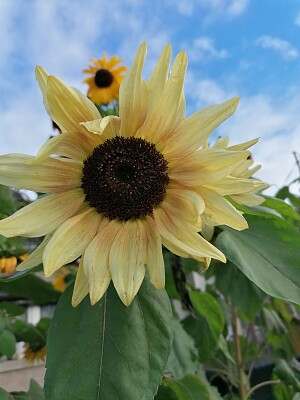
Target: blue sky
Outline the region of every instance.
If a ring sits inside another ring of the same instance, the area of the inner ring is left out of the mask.
[[[33,155],[52,132],[51,125],[44,110],[40,94],[34,76],[34,65],[41,65],[51,74],[59,76],[67,83],[86,92],[86,86],[81,83],[84,78],[82,71],[88,64],[89,57],[100,58],[105,50],[109,55],[118,54],[128,67],[139,44],[146,39],[148,46],[148,53],[145,69],[145,78],[150,73],[162,48],[170,41],[174,55],[181,50],[186,50],[189,58],[189,65],[186,79],[187,115],[209,104],[219,103],[237,95],[241,96],[240,104],[235,115],[220,127],[214,135],[228,135],[233,144],[256,137],[262,138],[253,150],[255,160],[263,166],[257,176],[273,185],[271,191],[296,177],[297,173],[292,152],[300,150],[300,67],[300,2],[296,0],[163,0],[151,2],[147,0],[82,0],[0,0],[0,119],[0,154],[21,152]]]

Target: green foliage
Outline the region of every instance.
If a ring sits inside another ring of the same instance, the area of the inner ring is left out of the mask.
[[[11,395],[10,400],[45,400],[45,398],[43,390],[37,382],[32,379],[31,380],[29,389],[27,393],[23,392],[12,392]],[[1,396],[0,399],[1,400]]]
[[[7,329],[3,329],[1,333],[0,334],[0,354],[7,356],[9,358],[11,358],[14,354],[16,350],[16,339],[14,335],[11,331]]]
[[[253,216],[246,216],[249,224],[249,229],[244,231],[237,231],[226,227],[224,232],[219,235],[217,239],[217,244],[229,260],[234,264],[252,281],[264,291],[273,296],[295,302],[300,304],[300,233],[287,222],[278,218],[273,218]]]
[[[68,288],[61,297],[49,330],[48,343],[47,371],[45,381],[45,392],[47,400],[80,400],[84,398],[91,400],[105,399],[110,400],[118,399],[143,400],[153,399],[161,379],[171,349],[172,331],[172,313],[168,297],[165,291],[155,289],[146,278],[135,299],[130,307],[123,306],[112,284],[104,296],[95,306],[91,306],[88,297],[75,309],[71,306],[72,287]]]
[[[198,377],[194,375],[187,375],[181,379],[177,380],[173,379],[165,379],[162,384],[162,390],[160,389],[155,399],[156,400],[206,400],[217,400],[217,398],[210,395],[206,382],[204,382]]]
[[[24,298],[32,300],[36,304],[41,305],[46,304],[53,303],[57,301],[60,295],[53,287],[50,283],[44,280],[33,274],[28,274],[21,279],[10,281],[5,281],[0,282],[0,291],[7,293],[14,297],[17,296],[20,298]]]
[[[207,293],[198,291],[190,291],[189,293],[191,301],[195,311],[195,316],[188,316],[183,322],[184,327],[189,334],[194,340],[199,353],[199,357],[202,362],[208,361],[217,346],[219,339],[224,327],[224,319],[221,307],[216,299],[211,295]]]

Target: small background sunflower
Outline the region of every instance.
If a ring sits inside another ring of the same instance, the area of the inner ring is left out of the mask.
[[[91,58],[90,61],[94,64],[87,69],[82,70],[85,73],[91,75],[83,81],[89,85],[87,95],[95,105],[108,104],[115,100],[117,101],[119,97],[119,87],[124,76],[123,75],[127,69],[127,67],[118,65],[123,61],[115,56],[108,59],[105,53],[102,59],[98,59]]]

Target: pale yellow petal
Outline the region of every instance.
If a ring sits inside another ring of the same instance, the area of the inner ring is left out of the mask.
[[[120,230],[116,236],[111,248],[109,261],[112,278],[113,283],[120,298],[125,305],[129,306],[141,286],[145,273],[145,266],[147,258],[147,236],[143,224],[138,220],[136,221],[127,221]]]
[[[58,155],[70,158],[75,160],[82,161],[88,157],[92,152],[95,147],[104,142],[100,136],[93,135],[88,133],[78,132],[67,132],[61,135],[52,138],[45,142],[38,152],[36,156],[30,161],[26,164],[39,164],[43,161],[47,159],[51,155]]]
[[[207,184],[219,180],[228,175],[240,165],[248,157],[248,152],[238,152],[236,151],[230,152],[226,150],[213,149],[209,149],[201,150],[183,158],[173,159],[168,159],[168,173],[169,177],[187,186],[191,186]]]
[[[48,102],[46,93],[47,91],[47,83],[49,75],[47,73],[41,66],[37,66],[35,70],[35,75],[43,97],[43,102],[46,110],[49,116],[52,118],[51,115],[52,115]]]
[[[238,203],[241,204],[248,206],[256,206],[262,204],[265,200],[266,199],[262,196],[258,195],[254,193],[242,193],[244,194],[231,195],[231,198]]]
[[[230,176],[227,176],[216,182],[211,185],[204,185],[207,187],[224,196],[228,195],[244,193],[251,192],[255,191],[256,192],[260,191],[269,186],[261,181],[253,179],[243,179]]]
[[[203,187],[200,191],[205,203],[205,209],[204,214],[207,222],[211,225],[226,225],[240,231],[248,228],[247,222],[240,212],[233,206],[224,198],[220,195],[214,191]]]
[[[138,136],[156,144],[159,150],[161,150],[161,143],[166,141],[173,131],[179,124],[184,117],[185,109],[185,103],[183,91],[184,82],[187,65],[187,58],[185,52],[182,52],[177,55],[169,78],[165,86],[162,94],[159,100],[148,112],[145,122],[137,133]]]
[[[171,153],[179,149],[182,151],[187,151],[196,150],[205,143],[210,135],[215,129],[235,112],[240,98],[234,98],[224,103],[207,107],[199,111],[187,118],[183,119],[173,132],[171,130],[169,134],[165,139],[165,142],[163,146],[163,150],[166,154]]]
[[[147,92],[145,83],[142,78],[142,72],[147,50],[146,44],[144,43],[139,47],[131,67],[122,82],[120,88],[119,95],[120,119],[121,117],[120,131],[120,135],[124,137],[134,136],[136,132],[143,122],[146,114],[146,102]]]
[[[81,123],[81,125],[84,125],[87,130],[92,133],[100,135],[103,140],[110,139],[114,137],[119,135],[120,127],[120,118],[116,116],[107,116],[101,119]]]
[[[51,195],[41,198],[21,209],[11,216],[0,221],[0,234],[9,237],[19,236],[36,237],[42,236],[53,231],[69,218],[73,216],[79,208],[84,203],[84,195],[81,189],[76,189],[65,192]]]
[[[48,76],[46,94],[50,110],[51,110],[51,117],[57,124],[60,128],[62,132],[66,132],[81,131],[85,132],[85,128],[79,123],[101,118],[99,112],[94,104],[84,95],[79,91],[66,85],[58,78],[53,76]]]
[[[43,193],[67,191],[81,186],[82,164],[78,162],[72,162],[68,160],[49,158],[37,165],[29,165],[35,157],[19,154],[9,154],[7,155],[0,156],[0,184],[1,184],[19,189],[25,189]]]
[[[87,279],[84,273],[83,264],[83,257],[81,257],[81,258],[77,273],[72,297],[72,305],[73,307],[77,307],[84,298],[85,298],[89,291],[89,287]]]
[[[17,271],[22,271],[26,270],[31,269],[40,264],[42,264],[43,253],[45,248],[52,236],[50,234],[46,236],[45,237],[40,245],[30,254],[28,256],[24,261],[17,266]]]
[[[89,283],[90,300],[92,305],[98,302],[107,290],[111,280],[111,274],[109,264],[109,256],[112,244],[117,234],[123,225],[120,222],[113,220],[108,223],[107,218],[104,224],[100,224],[99,232],[87,248],[84,257],[84,271]]]
[[[166,84],[169,72],[172,53],[171,46],[168,44],[163,50],[155,67],[150,77],[146,83],[148,90],[149,94],[148,103],[148,108],[151,109],[162,95],[164,88]]]
[[[165,286],[165,269],[163,256],[162,249],[162,245],[161,236],[156,225],[155,221],[150,217],[146,217],[146,220],[142,222],[144,224],[148,240],[147,255],[147,259],[146,263],[149,271],[150,279],[151,283],[158,289],[163,289]]]
[[[238,144],[236,145],[230,146],[226,149],[233,151],[241,151],[246,150],[256,144],[259,140],[259,138],[256,138],[249,141]]]
[[[159,206],[163,208],[165,212],[178,228],[183,229],[192,229],[196,231],[199,231],[201,227],[201,220],[199,217],[203,212],[205,207],[205,203],[199,194],[189,190],[167,189],[164,202]]]
[[[190,257],[198,260],[203,262],[203,258],[208,257],[216,259],[225,262],[226,259],[223,253],[203,238],[197,233],[193,231],[185,230],[179,230],[177,226],[172,222],[166,214],[161,208],[158,208],[153,211],[155,221],[162,237],[163,237],[162,242],[167,246],[166,242],[164,240],[171,242],[174,246],[170,251],[174,250],[175,247],[177,247],[181,250],[181,254],[186,254]]]
[[[221,137],[221,135],[211,147],[215,148],[224,149],[228,147],[229,141],[229,137]]]
[[[85,251],[90,242],[92,241],[96,234],[102,218],[94,209],[88,209],[88,210],[65,221],[55,232],[44,252],[43,259],[45,275],[47,277],[51,276],[60,267],[73,261],[80,257]]]

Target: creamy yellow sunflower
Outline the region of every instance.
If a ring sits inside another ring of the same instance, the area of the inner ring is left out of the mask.
[[[49,194],[0,222],[0,233],[8,237],[18,235],[32,237],[45,236],[44,241],[17,269],[23,270],[43,262],[45,275],[49,276],[61,267],[82,256],[75,284],[72,303],[75,307],[89,293],[92,305],[96,303],[106,291],[111,280],[124,304],[129,305],[140,288],[147,266],[152,284],[159,289],[164,287],[165,277],[162,245],[179,256],[196,258],[207,267],[211,257],[225,262],[225,256],[199,234],[203,212],[218,224],[226,224],[239,231],[248,227],[245,219],[216,189],[227,185],[229,193],[245,193],[258,184],[255,180],[227,177],[249,157],[249,151],[233,151],[203,147],[212,131],[235,111],[238,101],[237,97],[219,105],[210,106],[186,118],[183,87],[187,64],[186,52],[178,53],[169,76],[171,49],[169,45],[164,49],[150,78],[146,81],[141,78],[147,45],[142,44],[138,50],[132,65],[120,88],[120,117],[109,116],[101,119],[95,105],[77,90],[69,87],[56,77],[50,76],[39,66],[36,71],[37,79],[43,95],[45,106],[50,116],[60,127],[62,134],[46,142],[35,157],[19,154],[0,156],[0,183]]]
[[[114,56],[108,60],[105,53],[103,59],[97,59],[91,58],[90,61],[94,64],[87,69],[84,69],[83,72],[92,76],[88,77],[83,81],[89,85],[87,95],[91,100],[94,103],[98,105],[103,104],[107,104],[119,99],[119,89],[124,73],[128,69],[124,66],[119,66],[122,60]]]

